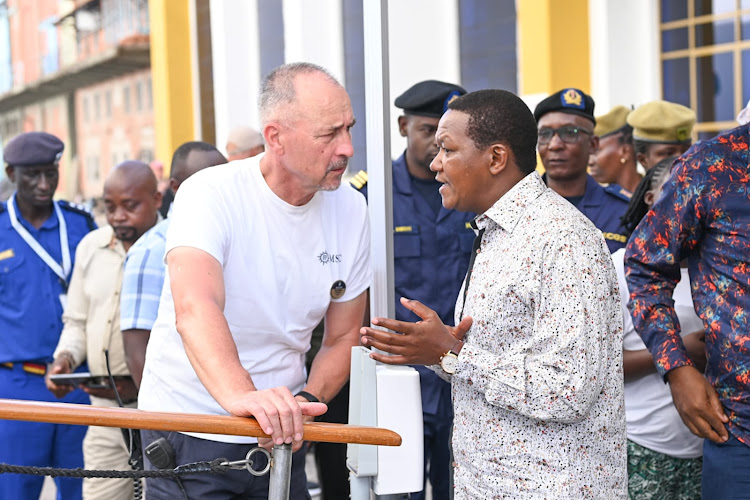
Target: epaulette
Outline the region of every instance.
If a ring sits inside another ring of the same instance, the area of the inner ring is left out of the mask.
[[[603,188],[607,193],[616,197],[624,201],[629,203],[632,197],[632,193],[624,188],[617,184],[611,184]]]
[[[93,215],[89,209],[85,206],[81,204],[75,203],[70,202],[65,200],[59,200],[58,204],[62,209],[82,215],[86,218],[87,223],[90,230],[96,229],[96,225],[94,221]]]
[[[365,170],[361,170],[351,178],[349,180],[350,183],[355,189],[360,190],[367,184],[368,180],[368,175]]]

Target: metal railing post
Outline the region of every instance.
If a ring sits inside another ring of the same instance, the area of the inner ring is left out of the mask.
[[[289,500],[292,462],[292,444],[283,444],[281,445],[274,445],[272,454],[269,481],[269,493],[268,500]]]

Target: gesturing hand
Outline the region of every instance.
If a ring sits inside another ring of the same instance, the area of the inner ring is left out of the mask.
[[[388,364],[413,364],[430,365],[438,363],[441,356],[456,346],[457,342],[462,340],[473,323],[471,317],[466,317],[455,327],[446,326],[434,310],[429,308],[418,301],[401,298],[401,303],[407,308],[419,316],[422,320],[415,323],[406,322],[377,317],[372,320],[372,324],[397,332],[395,333],[364,327],[360,330],[362,345],[373,347],[391,354],[390,356],[374,352],[369,356],[373,359]]]
[[[277,387],[271,389],[252,391],[246,393],[226,408],[232,415],[241,416],[251,416],[255,417],[263,431],[271,437],[272,442],[258,440],[268,448],[274,444],[293,443],[298,449],[303,439],[303,415],[312,416],[321,415],[327,411],[327,406],[323,403],[301,403],[296,400],[287,387]]]
[[[728,437],[728,432],[724,424],[728,423],[728,419],[719,400],[717,393],[700,372],[692,366],[681,366],[670,371],[667,376],[674,403],[683,421],[690,431],[696,435],[720,443],[727,441]]]

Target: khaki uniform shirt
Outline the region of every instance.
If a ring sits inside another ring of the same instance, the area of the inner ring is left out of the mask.
[[[130,375],[125,359],[123,341],[119,323],[120,315],[119,308],[123,269],[126,253],[122,242],[115,237],[112,227],[108,225],[88,234],[79,244],[63,317],[64,327],[54,355],[56,359],[63,350],[69,352],[73,357],[76,367],[87,360],[90,373],[97,376],[107,376],[105,349],[109,349],[109,359],[112,375]]]

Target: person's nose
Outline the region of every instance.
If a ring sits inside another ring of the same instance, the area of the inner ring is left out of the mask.
[[[560,137],[559,132],[555,132],[547,145],[548,149],[552,149],[557,150],[565,148],[565,144]]]
[[[442,171],[442,150],[438,148],[438,152],[430,164],[430,170],[436,172]]]
[[[345,134],[338,147],[336,152],[338,156],[345,156],[350,159],[354,154],[354,150],[350,134]]]
[[[45,173],[43,173],[39,175],[39,179],[37,185],[37,189],[45,191],[49,189],[51,185],[50,181]]]
[[[112,220],[116,222],[122,222],[126,220],[127,218],[126,211],[123,207],[117,206],[112,213]]]

